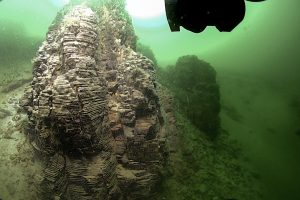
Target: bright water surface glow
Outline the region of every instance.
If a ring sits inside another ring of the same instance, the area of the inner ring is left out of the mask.
[[[165,11],[164,0],[126,0],[126,8],[131,16],[134,18],[140,19],[144,19],[155,18],[164,15]]]

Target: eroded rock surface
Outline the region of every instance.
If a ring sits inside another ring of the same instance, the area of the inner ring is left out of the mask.
[[[162,131],[163,121],[161,115],[158,97],[156,93],[153,64],[150,60],[134,51],[136,40],[131,23],[121,1],[115,1],[101,5],[97,10],[81,5],[68,9],[65,15],[60,15],[49,29],[46,39],[40,48],[34,61],[33,80],[30,87],[26,91],[21,104],[28,114],[29,122],[29,136],[33,147],[44,157],[45,167],[41,182],[40,195],[42,199],[144,199],[154,195],[152,189],[159,179],[159,173],[165,157],[165,136]]]

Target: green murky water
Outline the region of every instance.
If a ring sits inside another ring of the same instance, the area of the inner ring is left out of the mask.
[[[221,91],[221,101],[223,108],[221,112],[222,127],[228,131],[231,138],[236,139],[248,159],[248,164],[259,173],[260,180],[264,188],[264,200],[300,200],[299,184],[300,174],[300,92],[299,88],[300,82],[300,42],[299,38],[300,32],[299,20],[300,16],[298,10],[300,2],[296,0],[269,0],[263,3],[257,4],[247,3],[247,12],[245,20],[231,33],[221,33],[211,27],[199,34],[190,33],[184,30],[178,33],[171,33],[164,16],[159,12],[150,14],[147,18],[133,12],[133,23],[140,42],[152,48],[160,68],[175,63],[178,57],[189,54],[193,54],[209,63],[216,69]],[[2,86],[15,79],[30,76],[31,66],[31,60],[44,38],[49,25],[65,2],[57,0],[29,0],[25,1],[17,0],[2,0],[0,5],[0,82]],[[0,185],[0,192],[6,190],[6,182],[2,181]],[[230,114],[230,110],[236,112],[239,119],[238,121]]]

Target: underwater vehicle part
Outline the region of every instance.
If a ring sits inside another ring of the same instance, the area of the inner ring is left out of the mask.
[[[172,32],[176,31],[180,31],[180,26],[181,26],[190,31],[195,33],[199,33],[203,31],[207,26],[215,26],[221,32],[229,32],[233,30],[244,18],[246,9],[244,0],[224,0],[222,1],[216,0],[165,0],[165,4],[166,14],[168,20],[169,26]],[[266,0],[246,0],[252,2],[261,2]]]

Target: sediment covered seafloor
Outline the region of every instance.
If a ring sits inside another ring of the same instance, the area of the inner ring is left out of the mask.
[[[32,82],[25,88],[25,94],[21,97],[24,87],[20,83],[17,88],[2,88],[4,106],[0,110],[3,114],[0,147],[6,150],[1,154],[1,176],[0,198],[5,199],[130,199],[238,199],[259,199],[259,192],[250,171],[238,163],[237,149],[229,143],[225,133],[213,141],[200,131],[176,110],[171,92],[155,80],[155,68],[153,62],[141,54],[136,52],[136,37],[128,15],[125,10],[123,1],[109,1],[100,4],[68,6],[59,14],[49,29],[46,39],[38,51],[34,61]]]

